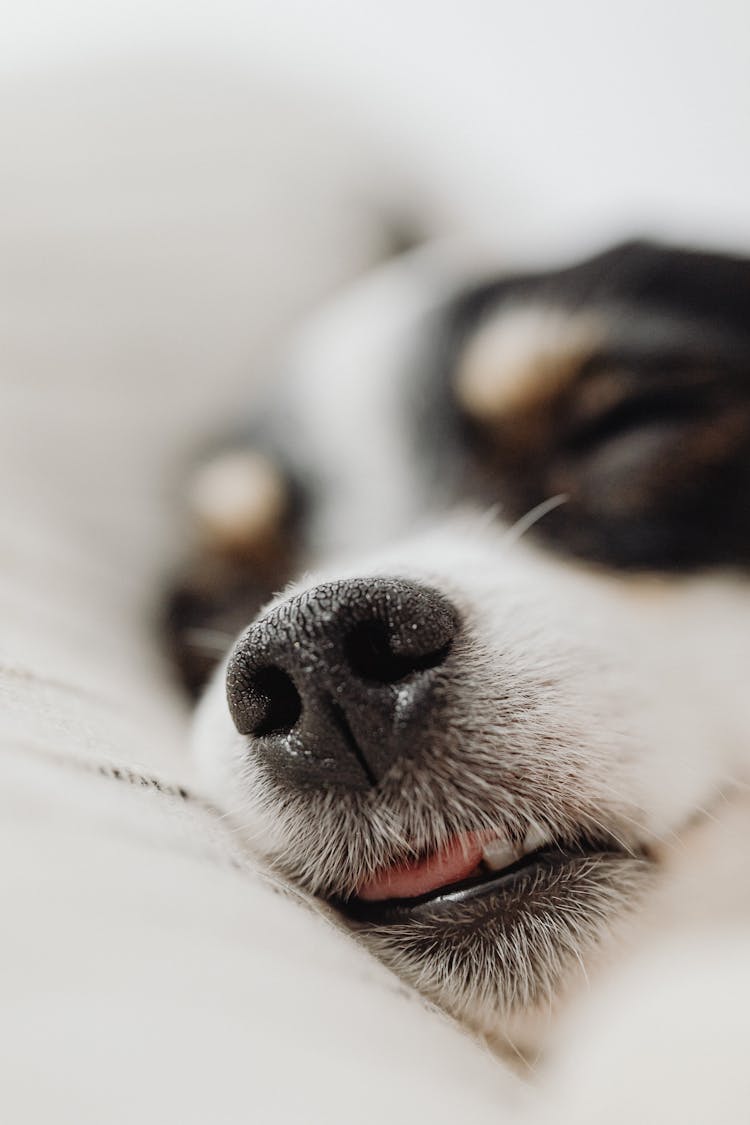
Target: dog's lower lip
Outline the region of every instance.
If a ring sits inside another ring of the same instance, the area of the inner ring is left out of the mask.
[[[487,871],[416,897],[375,901],[368,901],[356,898],[334,901],[333,905],[354,922],[380,926],[404,924],[429,917],[434,923],[444,913],[448,919],[456,908],[472,903],[480,904],[481,900],[513,891],[524,880],[533,880],[537,872],[546,872],[551,875],[558,869],[585,860],[605,859],[624,855],[620,850],[605,846],[565,848],[558,846],[546,846],[524,856],[499,872]]]

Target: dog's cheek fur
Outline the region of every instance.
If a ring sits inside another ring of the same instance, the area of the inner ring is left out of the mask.
[[[431,583],[452,598],[463,613],[472,641],[456,668],[450,713],[451,741],[470,757],[482,753],[501,771],[513,760],[531,775],[560,763],[568,792],[571,787],[571,755],[577,762],[578,783],[599,805],[644,808],[651,821],[645,831],[667,830],[694,794],[689,775],[701,766],[698,745],[704,726],[694,735],[694,721],[701,708],[690,697],[700,680],[700,662],[679,656],[689,625],[678,611],[691,604],[690,591],[677,600],[674,591],[635,582],[612,580],[549,560],[521,544],[504,543],[502,532],[478,518],[458,519],[412,542],[329,571],[325,569],[296,583],[271,605],[333,577],[391,573]],[[230,780],[236,801],[252,800],[256,769],[245,740],[236,734],[226,707],[221,669],[200,706],[196,724],[197,755],[209,777]],[[680,771],[674,770],[673,746],[679,754]],[[695,625],[699,629],[713,602]],[[700,608],[699,592],[691,602]],[[671,738],[662,740],[671,724]]]
[[[465,617],[466,649],[454,663],[440,722],[434,733],[435,753],[418,781],[421,797],[429,790],[456,823],[477,813],[468,803],[480,784],[507,795],[497,803],[505,817],[539,818],[580,823],[584,812],[617,820],[623,834],[634,829],[642,840],[673,830],[701,795],[712,789],[711,762],[700,749],[706,725],[697,718],[705,709],[699,673],[681,654],[684,638],[672,631],[677,612],[669,612],[668,597],[645,593],[635,584],[610,581],[546,560],[522,544],[504,543],[502,533],[478,519],[462,519],[418,540],[329,573],[324,570],[292,587],[295,593],[329,578],[371,574],[398,574],[432,583],[454,600]],[[383,858],[397,824],[371,797],[350,809],[354,835],[368,827],[371,839],[357,862],[350,858],[348,874],[336,868],[335,844],[324,828],[327,814],[339,824],[348,799],[275,794],[246,740],[237,734],[229,718],[220,671],[199,710],[196,726],[197,757],[214,791],[246,820],[252,814],[268,853],[305,851],[305,879],[318,889],[347,875],[352,882]],[[443,821],[423,811],[419,842],[429,846]],[[328,874],[312,876],[318,865]]]

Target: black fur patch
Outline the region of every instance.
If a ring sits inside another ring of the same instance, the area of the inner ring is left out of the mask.
[[[750,564],[750,263],[737,258],[670,249],[644,243],[630,243],[570,269],[487,283],[459,296],[445,314],[432,372],[435,381],[434,412],[441,414],[440,464],[460,495],[501,502],[504,518],[515,519],[549,497],[564,493],[569,499],[543,519],[534,533],[554,547],[606,565],[654,569]],[[570,312],[604,310],[617,320],[610,345],[606,342],[551,393],[531,385],[526,402],[483,424],[468,416],[455,397],[455,378],[467,343],[482,324],[509,303],[516,309],[526,301]],[[661,317],[671,327],[667,337],[650,340],[642,325]]]

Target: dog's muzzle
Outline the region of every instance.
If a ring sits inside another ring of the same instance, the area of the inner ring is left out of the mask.
[[[284,602],[252,624],[238,640],[227,668],[227,699],[236,730],[252,738],[268,772],[278,783],[318,789],[331,785],[354,791],[374,787],[399,759],[417,754],[425,737],[425,720],[437,707],[435,687],[461,623],[456,610],[445,597],[433,589],[399,578],[365,578],[325,583]]]

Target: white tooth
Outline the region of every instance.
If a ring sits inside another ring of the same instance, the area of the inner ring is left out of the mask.
[[[530,829],[524,839],[522,847],[522,854],[526,855],[540,848],[549,841],[549,836],[541,827],[535,826]]]
[[[499,871],[513,863],[518,857],[518,852],[506,841],[495,839],[485,844],[482,852],[484,861],[492,870]]]

